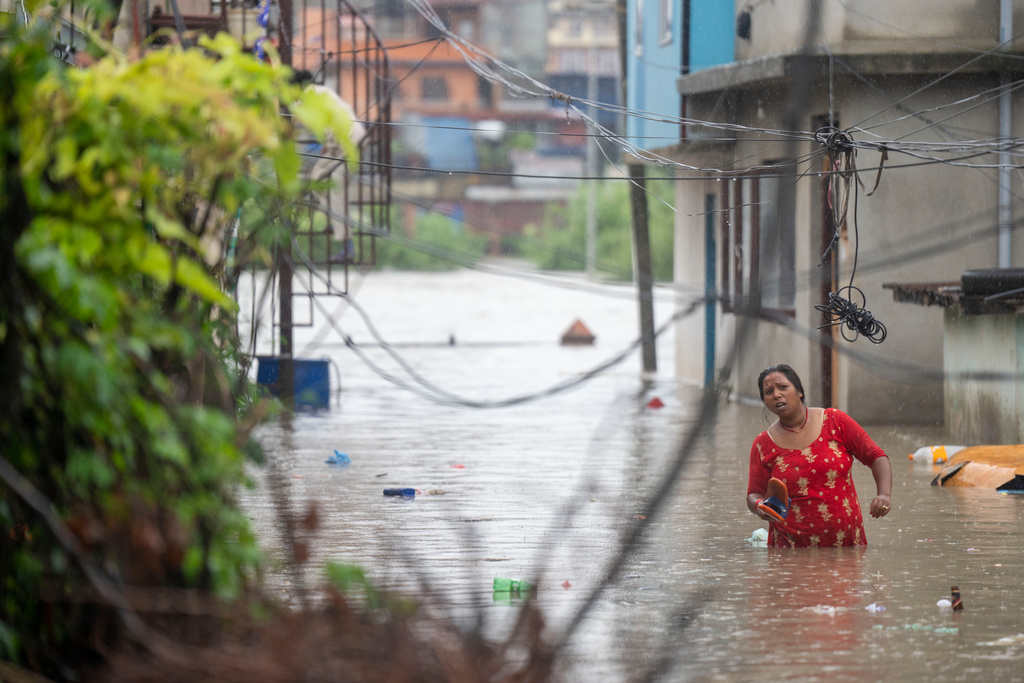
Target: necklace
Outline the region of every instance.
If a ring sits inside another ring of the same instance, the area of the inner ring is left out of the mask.
[[[790,432],[797,433],[801,432],[805,426],[808,420],[809,414],[809,409],[805,404],[805,417],[799,428],[790,428],[785,425],[780,418],[778,424],[785,430]]]

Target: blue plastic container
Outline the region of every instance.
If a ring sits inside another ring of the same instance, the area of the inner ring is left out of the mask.
[[[389,488],[383,490],[383,495],[386,496],[415,497],[416,493],[416,489],[412,488]]]
[[[297,407],[304,406],[316,408],[328,408],[330,404],[330,381],[328,359],[293,359],[294,375],[294,403]],[[271,396],[280,397],[280,357],[259,356],[257,360],[257,386],[264,388]]]

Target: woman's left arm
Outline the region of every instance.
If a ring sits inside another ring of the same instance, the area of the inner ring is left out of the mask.
[[[832,413],[836,421],[842,439],[848,451],[861,462],[870,467],[876,484],[876,495],[869,506],[869,512],[872,517],[878,518],[883,517],[889,513],[891,506],[892,471],[889,459],[885,453],[856,421],[841,411],[833,410]]]
[[[889,458],[885,456],[876,458],[870,465],[876,486],[876,495],[870,505],[869,512],[872,517],[877,518],[883,517],[889,513],[892,504],[891,499],[892,473]]]

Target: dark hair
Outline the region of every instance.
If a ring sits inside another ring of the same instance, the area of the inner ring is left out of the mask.
[[[805,402],[805,392],[801,380],[793,368],[786,364],[778,364],[766,368],[759,374],[757,382],[758,386],[758,394],[761,401],[764,402],[763,383],[765,378],[770,374],[777,372],[782,374],[792,383],[799,393],[802,402]]]

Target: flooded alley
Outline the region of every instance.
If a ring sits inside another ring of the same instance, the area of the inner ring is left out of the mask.
[[[266,548],[281,553],[285,534],[267,486],[268,477],[282,484],[296,514],[314,502],[320,516],[307,577],[273,571],[268,583],[288,600],[297,581],[313,581],[327,560],[360,565],[379,584],[421,600],[423,609],[498,640],[508,635],[518,602],[491,589],[496,576],[534,581],[549,639],[557,640],[610,571],[624,538],[648,517],[650,500],[681,453],[687,462],[664,506],[646,520],[650,524],[639,548],[625,558],[614,582],[598,596],[558,660],[564,680],[748,681],[753,680],[1024,680],[1024,566],[1019,537],[1024,521],[1024,497],[987,490],[932,487],[933,467],[911,464],[907,455],[922,445],[944,442],[941,428],[865,424],[893,464],[893,513],[880,521],[866,517],[867,549],[770,550],[749,539],[766,524],[748,512],[744,503],[750,442],[767,424],[758,406],[719,399],[714,417],[699,421],[702,389],[674,382],[671,330],[658,339],[658,374],[642,379],[637,350],[612,363],[638,336],[635,295],[631,287],[542,274],[499,263],[496,272],[417,273],[373,272],[350,288],[358,310],[340,298],[321,298],[309,308],[311,326],[295,330],[299,357],[330,359],[332,408],[274,421],[258,432],[270,465],[255,476],[262,486],[245,494],[244,506]],[[559,346],[558,339],[578,318],[597,336],[594,346]],[[854,478],[864,507],[874,487],[868,468],[857,465]],[[656,327],[673,315],[673,300],[665,291],[655,300]],[[965,609],[955,613],[935,605],[959,585]],[[382,496],[389,487],[416,488],[413,499]],[[336,451],[348,455],[351,465],[327,464]],[[690,453],[683,449],[692,430],[701,430]],[[747,391],[757,378],[739,377]]]

